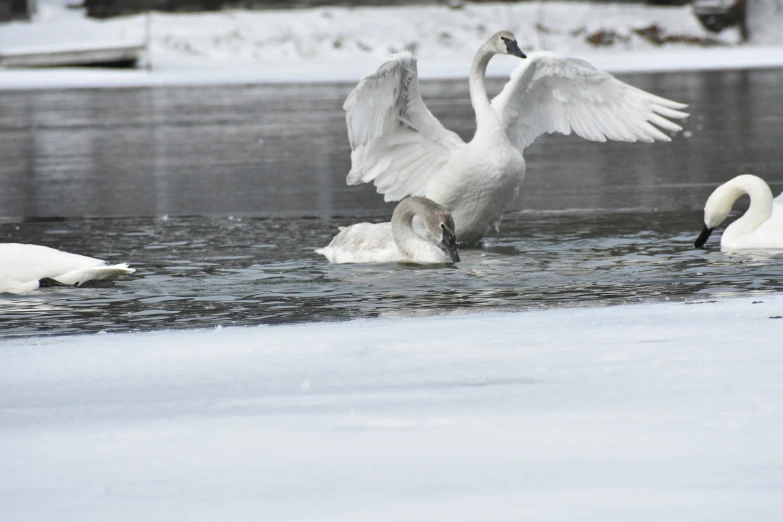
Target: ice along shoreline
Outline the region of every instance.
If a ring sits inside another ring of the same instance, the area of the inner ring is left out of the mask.
[[[783,294],[760,294],[754,296],[689,299],[685,301],[566,307],[542,310],[485,312],[461,311],[424,317],[405,315],[375,318],[362,318],[341,322],[320,322],[289,325],[267,325],[183,330],[35,337],[0,340],[0,347],[10,348],[32,344],[40,346],[51,345],[63,349],[105,345],[110,338],[112,346],[121,346],[125,343],[166,346],[171,343],[211,349],[216,343],[230,342],[230,346],[253,346],[259,343],[285,346],[289,341],[307,339],[326,346],[339,344],[340,339],[364,339],[372,332],[370,344],[391,345],[413,335],[419,346],[448,345],[455,341],[462,346],[481,346],[485,339],[485,326],[492,323],[497,338],[510,344],[550,344],[583,342],[585,338],[604,339],[610,344],[644,345],[646,334],[652,334],[662,342],[686,342],[695,346],[725,345],[741,338],[767,346],[779,346],[779,336],[766,336],[783,325]],[[518,332],[525,332],[524,338],[518,338]],[[604,328],[594,329],[597,324],[604,324]],[[400,330],[401,321],[407,326]]]
[[[82,68],[67,68],[39,70],[0,70],[0,90],[91,88],[122,88],[202,85],[209,86],[275,83],[353,83],[382,63],[382,58],[358,65],[337,65],[308,68],[297,68],[281,64],[257,70],[232,66],[213,66],[200,69],[172,68],[160,71]],[[579,54],[573,56],[589,62],[597,68],[614,74],[631,73],[660,73],[690,71],[758,69],[783,67],[783,49],[776,47],[739,47],[741,48],[641,53],[634,55]],[[468,63],[429,63],[420,59],[419,66],[421,80],[454,79],[467,78]],[[493,77],[507,77],[517,64],[504,62],[491,68],[487,75]]]
[[[399,521],[412,513],[433,513],[454,521],[542,519],[557,521],[698,520],[781,520],[783,501],[780,495],[783,433],[780,334],[783,295],[721,301],[393,320],[385,319],[290,327],[230,328],[207,332],[101,335],[0,341],[0,506],[10,519],[80,521],[97,513],[116,522],[145,519],[213,520],[230,512],[237,521],[259,511],[275,520]]]

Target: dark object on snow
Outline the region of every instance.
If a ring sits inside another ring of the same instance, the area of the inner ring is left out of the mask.
[[[719,41],[712,38],[702,38],[688,35],[672,34],[666,34],[662,28],[655,23],[646,27],[632,29],[632,33],[642,38],[653,45],[659,46],[670,43],[685,43],[691,45],[699,45],[705,47],[724,45]],[[601,30],[586,36],[586,41],[595,47],[615,45],[617,43],[627,43],[632,38],[626,34],[620,34],[614,31],[608,30]]]
[[[157,11],[178,12],[213,11],[232,8],[255,9],[292,9],[318,7],[344,7],[410,5],[445,5],[451,8],[458,9],[467,3],[482,3],[492,1],[510,2],[516,0],[84,0],[88,16],[99,18],[105,18],[114,16],[140,13],[153,10]]]
[[[143,42],[127,42],[127,43],[83,45],[64,46],[58,49],[32,48],[17,50],[0,50],[0,67],[7,68],[29,68],[77,66],[130,68],[135,67],[146,48]]]
[[[6,21],[18,19],[30,19],[34,13],[35,4],[33,0],[0,0],[0,21]]]
[[[747,40],[748,36],[746,22],[746,0],[728,0],[724,1],[718,0],[695,0],[693,4],[693,12],[703,26],[708,30],[717,33],[728,27],[739,26],[741,36],[743,41]]]

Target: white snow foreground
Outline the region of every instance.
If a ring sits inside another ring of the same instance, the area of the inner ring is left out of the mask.
[[[0,343],[0,510],[3,521],[178,520],[493,521],[778,521],[783,519],[783,363],[782,324],[783,295],[693,304],[659,304],[427,318],[364,320],[335,324],[10,340]]]
[[[609,72],[783,66],[783,33],[766,21],[779,20],[783,29],[783,13],[760,11],[760,21],[751,27],[760,38],[751,45],[739,45],[739,31],[734,27],[716,35],[702,28],[688,6],[678,7],[567,2],[526,2],[522,3],[468,4],[460,9],[450,9],[442,5],[372,8],[327,8],[269,11],[230,10],[213,13],[181,14],[153,13],[149,20],[151,72],[140,70],[0,70],[0,89],[47,87],[70,87],[292,81],[355,81],[374,69],[393,52],[409,48],[418,56],[422,77],[466,77],[475,50],[497,29],[513,30],[524,52],[544,49],[584,59]],[[70,0],[40,0],[40,14],[35,22],[0,24],[0,50],[29,50],[43,46],[50,48],[100,41],[115,42],[145,41],[147,37],[147,18],[141,15],[103,20],[87,19],[83,12],[63,8]],[[490,75],[507,75],[519,62],[515,59],[494,59],[488,71]],[[726,45],[705,47],[682,41],[712,39]],[[590,36],[597,37],[604,46],[587,42]],[[660,46],[651,43],[657,38],[667,42]]]

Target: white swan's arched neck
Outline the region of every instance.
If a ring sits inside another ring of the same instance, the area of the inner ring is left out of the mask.
[[[763,180],[751,175],[741,175],[719,188],[720,192],[716,191],[716,195],[726,201],[729,210],[742,195],[748,194],[750,198],[750,206],[743,216],[730,225],[725,232],[733,234],[743,235],[751,232],[768,219],[772,215],[773,196],[769,187]]]
[[[400,202],[394,212],[391,220],[392,232],[393,238],[400,250],[412,259],[418,259],[427,254],[431,254],[436,247],[415,233],[413,226],[413,218],[417,215],[423,217],[427,214],[427,210],[419,198],[413,198],[409,197]]]
[[[502,122],[492,108],[486,92],[485,83],[486,70],[489,62],[496,52],[488,47],[489,42],[483,45],[478,51],[475,56],[472,63],[469,79],[469,89],[471,101],[476,117],[477,128],[473,140],[480,136],[485,136],[499,132],[505,134],[502,127]]]

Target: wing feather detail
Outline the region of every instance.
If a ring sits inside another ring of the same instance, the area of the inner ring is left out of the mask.
[[[607,140],[634,142],[671,141],[670,137],[661,131],[678,132],[681,126],[669,120],[685,118],[689,115],[681,110],[688,106],[649,93],[618,80],[610,74],[596,69],[585,61],[543,51],[531,53],[516,69],[502,91],[492,101],[493,108],[501,119],[512,143],[521,151],[542,134],[555,132],[568,135],[572,132],[588,140],[603,142]]]
[[[406,196],[420,194],[430,177],[444,168],[455,150],[465,144],[455,133],[444,128],[426,107],[420,95],[416,60],[408,51],[394,56],[371,74],[364,77],[349,95],[344,104],[349,141],[352,149],[352,167],[346,181],[350,186],[365,182],[373,182],[386,201],[399,200]]]

